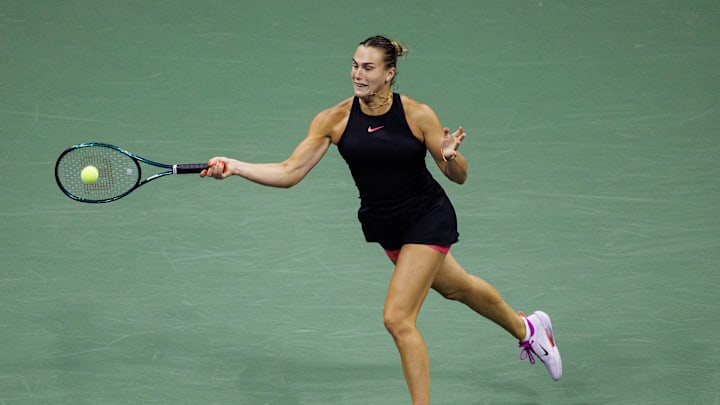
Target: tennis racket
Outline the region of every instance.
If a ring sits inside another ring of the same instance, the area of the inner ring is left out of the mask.
[[[143,185],[158,178],[173,174],[181,174],[198,173],[208,168],[208,164],[165,164],[152,161],[134,154],[117,146],[103,143],[83,143],[71,147],[62,152],[58,158],[55,167],[55,175],[58,186],[68,197],[79,202],[92,203],[104,203],[114,201],[126,196]],[[141,163],[169,170],[157,173],[142,180]],[[92,165],[97,169],[96,176],[81,177],[82,170]]]

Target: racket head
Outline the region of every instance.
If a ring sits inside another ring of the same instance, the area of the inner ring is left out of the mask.
[[[89,203],[101,203],[114,201],[128,194],[140,185],[141,175],[141,170],[139,162],[131,153],[116,146],[102,143],[83,143],[71,147],[62,152],[58,158],[55,167],[55,175],[58,186],[67,196],[74,200]],[[98,169],[98,179],[91,184],[84,183],[81,178],[81,171],[88,166],[93,166]]]

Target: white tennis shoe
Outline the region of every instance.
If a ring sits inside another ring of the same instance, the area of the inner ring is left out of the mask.
[[[525,318],[530,331],[529,338],[518,343],[522,350],[520,354],[520,360],[528,359],[531,364],[535,364],[535,356],[543,362],[553,380],[558,381],[562,375],[562,363],[560,354],[554,338],[551,322],[549,316],[545,313],[541,311],[537,311]],[[519,314],[524,317],[522,313]]]

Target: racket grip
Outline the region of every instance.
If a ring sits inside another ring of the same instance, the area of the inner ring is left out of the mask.
[[[206,164],[178,164],[173,166],[173,171],[172,169],[173,174],[180,174],[199,173],[203,170],[208,169],[209,166]]]

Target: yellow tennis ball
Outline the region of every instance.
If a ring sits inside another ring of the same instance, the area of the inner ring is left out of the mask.
[[[83,168],[80,175],[81,181],[85,184],[94,184],[97,180],[99,176],[99,170],[94,166],[90,165]]]

